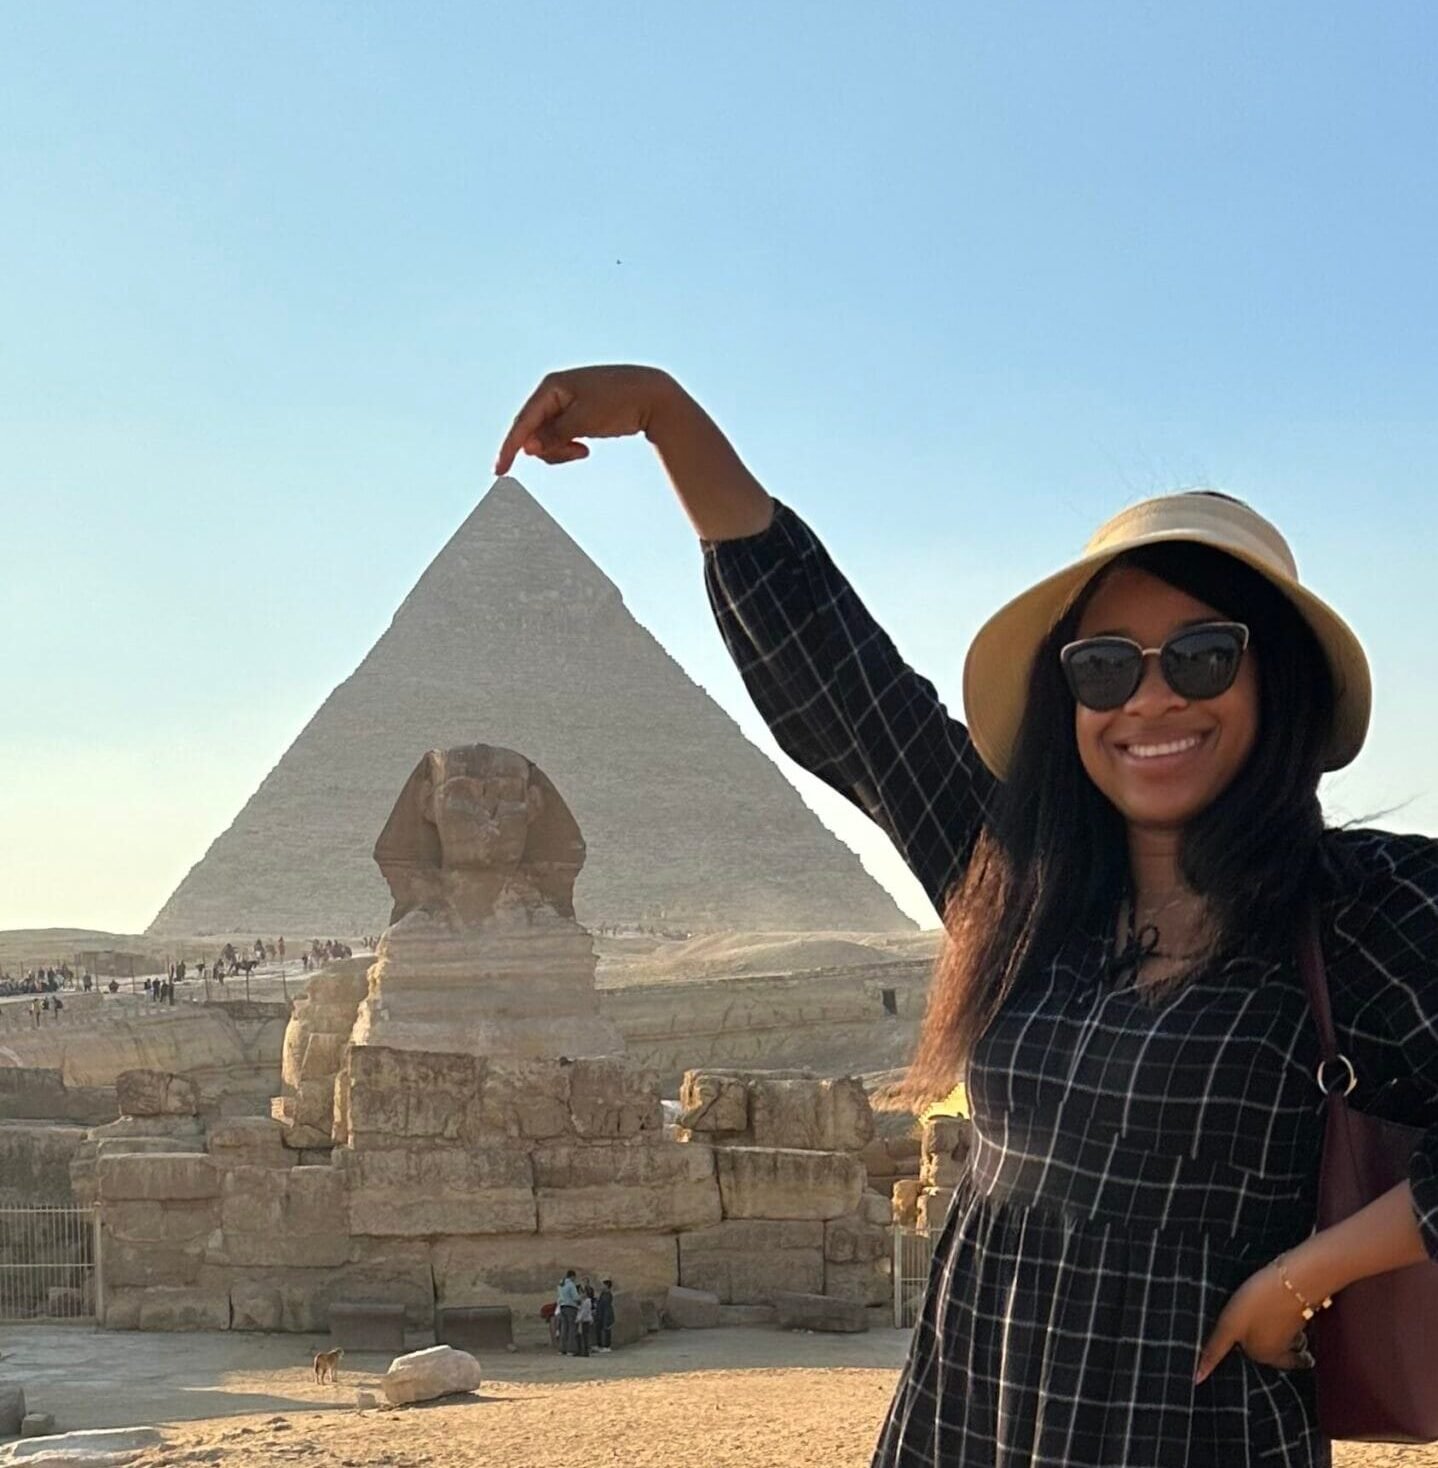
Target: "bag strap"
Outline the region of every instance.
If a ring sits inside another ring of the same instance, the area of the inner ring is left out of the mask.
[[[1357,1084],[1356,1074],[1350,1060],[1338,1051],[1322,949],[1320,922],[1316,906],[1310,906],[1299,940],[1299,965],[1319,1033],[1322,1057],[1317,1068],[1317,1080],[1320,1090],[1327,1096],[1331,1092],[1325,1080],[1325,1071],[1333,1067],[1334,1090],[1343,1084],[1342,1068],[1346,1068],[1347,1080],[1341,1094],[1347,1096]]]

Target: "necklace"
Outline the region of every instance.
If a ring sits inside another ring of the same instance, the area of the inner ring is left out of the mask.
[[[1110,976],[1116,981],[1128,977],[1135,981],[1144,963],[1151,959],[1164,959],[1172,962],[1187,963],[1209,955],[1211,944],[1183,952],[1170,952],[1159,949],[1160,935],[1158,927],[1152,920],[1188,897],[1186,893],[1171,898],[1150,914],[1150,920],[1141,927],[1137,924],[1136,903],[1130,892],[1124,899],[1126,908],[1126,940],[1122,949],[1115,953],[1107,965]]]

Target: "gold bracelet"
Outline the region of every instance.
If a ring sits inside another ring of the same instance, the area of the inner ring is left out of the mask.
[[[1319,1310],[1328,1308],[1333,1304],[1331,1296],[1324,1298],[1320,1305],[1314,1307],[1299,1292],[1288,1278],[1284,1265],[1286,1255],[1280,1255],[1274,1262],[1284,1285],[1298,1300],[1302,1308],[1302,1317],[1306,1322],[1311,1320]]]

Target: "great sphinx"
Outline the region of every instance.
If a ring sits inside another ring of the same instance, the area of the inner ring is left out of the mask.
[[[539,1057],[613,1055],[624,1048],[616,1028],[600,1018],[594,980],[596,961],[591,936],[574,918],[573,890],[586,856],[578,824],[554,785],[536,765],[512,749],[476,744],[426,752],[408,779],[373,851],[394,900],[391,922],[381,939],[351,1037],[352,1043],[441,1052]]]

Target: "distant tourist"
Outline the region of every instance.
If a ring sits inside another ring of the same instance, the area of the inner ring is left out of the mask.
[[[559,1285],[557,1292],[557,1302],[560,1325],[560,1348],[563,1355],[574,1355],[577,1344],[577,1319],[581,1296],[575,1270],[569,1269]]]
[[[608,1353],[611,1349],[614,1312],[612,1279],[605,1278],[595,1302],[595,1328],[596,1348],[599,1353]]]
[[[591,1347],[594,1325],[594,1298],[592,1289],[587,1288],[580,1296],[576,1318],[576,1355],[587,1358],[591,1353]]]

